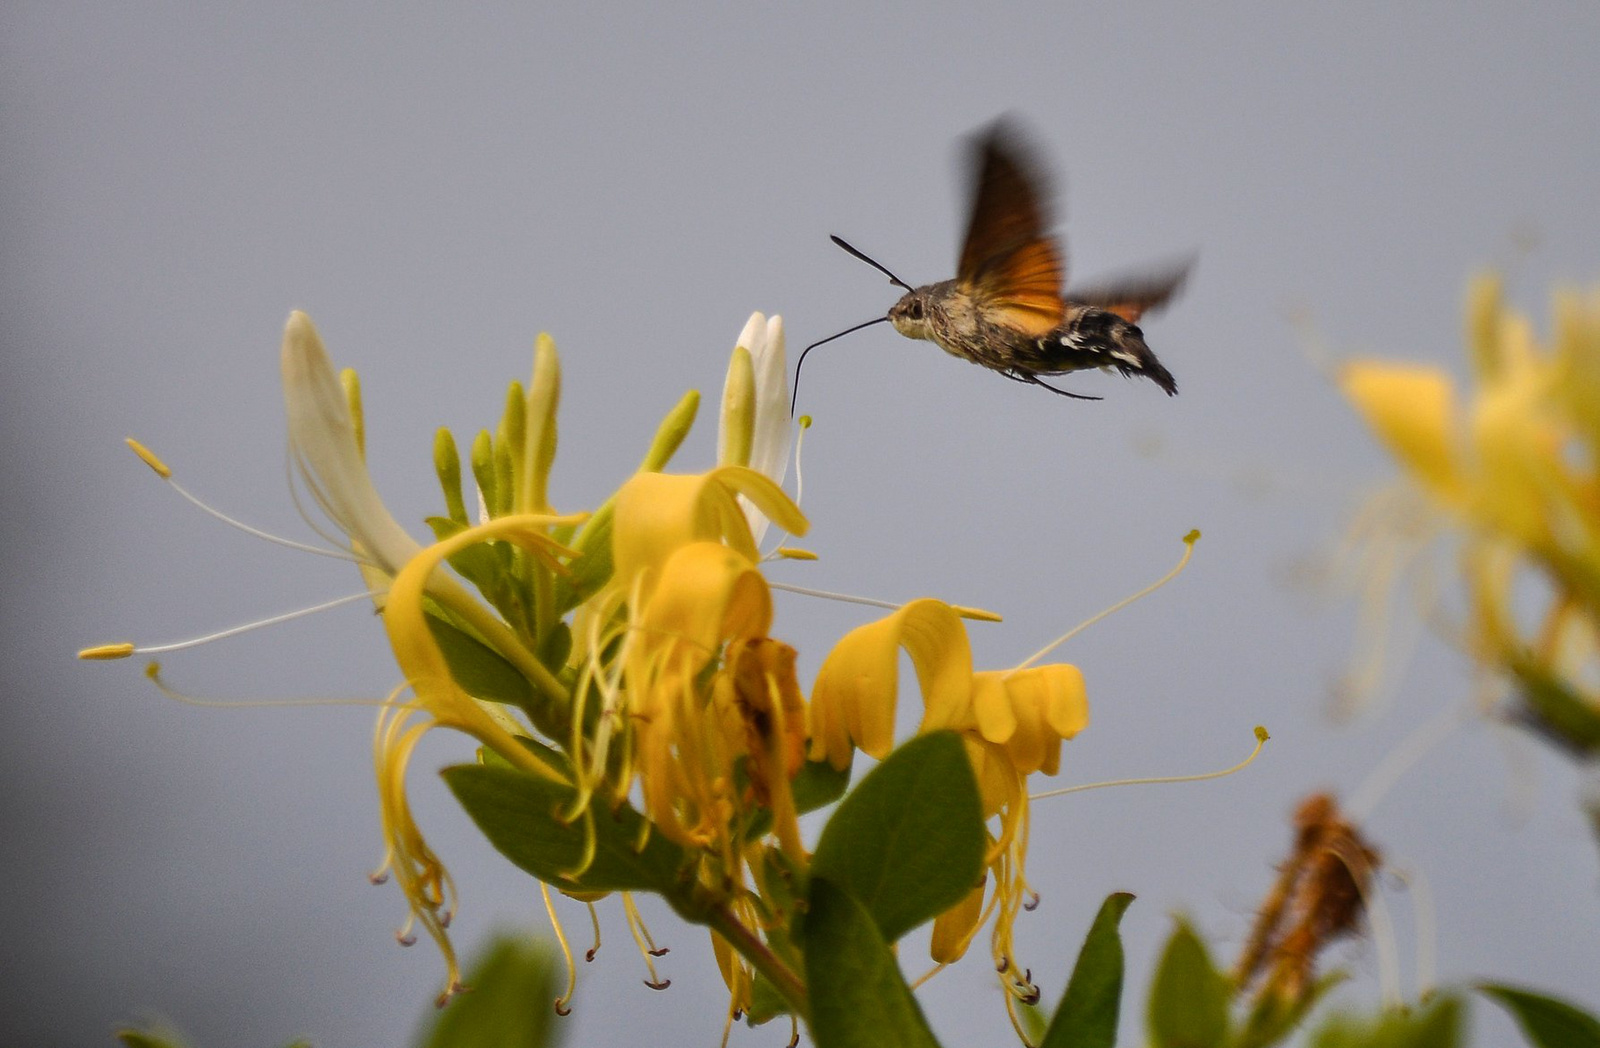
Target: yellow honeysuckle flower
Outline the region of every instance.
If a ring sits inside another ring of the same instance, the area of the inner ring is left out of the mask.
[[[641,473],[630,478],[618,492],[613,541],[615,586],[625,591],[641,585],[646,598],[663,563],[679,547],[699,541],[722,542],[751,561],[760,559],[755,542],[736,496],[746,496],[760,512],[793,535],[804,535],[808,526],[805,518],[771,478],[748,467],[729,465],[696,475]]]
[[[771,599],[764,580],[751,559],[720,543],[698,542],[681,547],[667,559],[652,595],[633,615],[626,660],[625,687],[636,740],[637,768],[647,812],[662,831],[682,844],[699,847],[717,841],[726,846],[727,821],[732,812],[732,762],[743,736],[729,738],[720,719],[711,715],[711,701],[700,675],[721,658],[724,646],[765,636],[771,624]]]
[[[933,598],[911,601],[890,615],[852,630],[834,646],[820,669],[813,688],[809,728],[811,759],[827,758],[836,769],[848,766],[855,746],[879,760],[887,755],[894,744],[894,717],[898,693],[899,651],[903,647],[912,661],[921,686],[926,712],[924,728],[929,730],[956,725],[967,718],[970,707],[972,667],[970,647],[962,621],[951,606]]]
[[[1339,374],[1343,391],[1453,530],[1462,546],[1461,563],[1469,606],[1463,642],[1480,663],[1520,678],[1561,681],[1594,712],[1592,733],[1600,733],[1600,691],[1590,685],[1595,636],[1600,636],[1600,294],[1558,296],[1553,342],[1542,345],[1528,320],[1505,306],[1498,280],[1484,276],[1469,289],[1466,330],[1475,385],[1459,400],[1453,383],[1441,369],[1370,361],[1348,363]],[[1553,591],[1540,626],[1529,631],[1512,602],[1518,578],[1531,570]]]
[[[837,643],[820,668],[813,690],[809,726],[811,759],[827,758],[836,768],[847,767],[855,747],[881,760],[893,746],[900,650],[911,658],[925,706],[918,732],[953,730],[961,733],[979,786],[984,816],[1000,820],[990,848],[988,868],[995,887],[987,911],[984,906],[985,888],[980,886],[935,922],[930,952],[940,966],[959,959],[991,909],[997,912],[992,942],[995,963],[1011,1000],[1035,1000],[1038,993],[1012,955],[1012,924],[1030,895],[1024,873],[1027,845],[1027,776],[1035,771],[1056,774],[1061,741],[1074,736],[1088,724],[1088,705],[1081,671],[1064,663],[974,673],[965,625],[953,607],[937,600],[924,599],[907,604],[886,617],[853,630]]]
[[[444,495],[443,515],[427,518],[435,541],[420,544],[388,513],[367,472],[359,390],[353,373],[336,374],[310,318],[295,312],[283,333],[282,368],[293,458],[306,488],[349,546],[335,554],[357,565],[376,601],[404,683],[383,703],[372,738],[386,860],[411,909],[401,940],[420,924],[447,959],[447,995],[460,987],[447,927],[457,902],[451,876],[419,830],[409,806],[406,771],[425,733],[443,726],[470,736],[482,762],[568,787],[558,828],[545,820],[528,832],[583,832],[586,857],[560,867],[558,891],[585,902],[598,900],[599,822],[587,813],[629,807],[639,849],[652,844],[670,857],[674,879],[709,926],[733,1011],[750,1008],[757,968],[792,1002],[804,1002],[803,948],[787,934],[811,858],[800,835],[794,779],[805,771],[807,805],[819,804],[831,777],[806,757],[846,769],[856,747],[881,760],[894,746],[900,652],[909,653],[924,701],[919,732],[951,729],[961,735],[979,785],[990,842],[984,882],[934,924],[934,956],[953,961],[994,913],[993,951],[1012,1000],[1038,994],[1011,953],[1011,924],[1026,903],[1027,775],[1059,771],[1061,743],[1087,726],[1088,708],[1082,673],[1065,663],[975,672],[963,617],[979,613],[931,599],[913,601],[847,634],[828,654],[807,701],[796,675],[797,652],[773,635],[773,586],[763,574],[759,543],[768,525],[803,536],[808,520],[781,487],[791,439],[781,318],[752,314],[734,349],[722,402],[716,467],[699,474],[663,473],[693,421],[699,395],[689,393],[667,414],[639,470],[590,513],[560,514],[550,486],[562,375],[554,343],[540,335],[528,387],[511,382],[499,422],[475,435],[466,461],[477,492],[464,492],[462,454],[448,430],[435,433],[431,461]],[[655,948],[625,892],[623,906],[643,951]],[[88,648],[84,657],[112,658],[145,650],[129,644]],[[148,465],[171,479],[161,460],[135,446]],[[465,791],[461,803],[488,828]]]
[[[1343,390],[1394,455],[1416,475],[1441,501],[1452,503],[1462,500],[1465,484],[1454,430],[1459,423],[1451,378],[1440,368],[1360,359],[1346,364],[1339,373]]]

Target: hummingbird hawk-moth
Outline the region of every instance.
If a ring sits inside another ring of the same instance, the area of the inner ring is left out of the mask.
[[[1146,344],[1138,322],[1143,314],[1166,304],[1182,286],[1192,263],[1188,261],[1149,274],[1064,293],[1065,261],[1061,243],[1052,235],[1048,183],[1043,165],[1016,126],[1002,119],[973,137],[970,149],[974,188],[970,216],[954,278],[914,288],[839,237],[831,237],[838,246],[884,273],[906,293],[884,315],[808,346],[799,361],[814,347],[872,324],[888,321],[905,337],[931,341],[950,354],[1013,378],[1075,399],[1102,399],[1050,386],[1040,378],[1089,368],[1116,369],[1125,376],[1140,375],[1152,380],[1169,395],[1176,395],[1176,381]]]

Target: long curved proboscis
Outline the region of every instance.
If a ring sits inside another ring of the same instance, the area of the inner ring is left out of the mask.
[[[796,366],[794,386],[791,402],[791,417],[793,417],[798,399],[798,387],[801,367],[807,354],[816,347],[832,341],[871,325],[888,321],[889,317],[885,315],[853,326],[805,347],[801,354]]]

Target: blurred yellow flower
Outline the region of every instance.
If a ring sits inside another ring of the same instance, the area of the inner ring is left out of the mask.
[[[1600,690],[1594,685],[1600,636],[1600,293],[1557,295],[1553,342],[1541,345],[1527,319],[1506,307],[1496,278],[1474,280],[1469,292],[1467,339],[1474,386],[1459,400],[1454,383],[1442,369],[1365,360],[1346,363],[1339,376],[1342,390],[1458,538],[1468,607],[1465,642],[1480,663],[1515,679],[1523,703],[1518,715],[1582,750],[1600,748]],[[1545,606],[1534,625],[1527,627],[1517,609],[1539,598]],[[1540,586],[1523,593],[1516,584],[1524,576],[1538,578]]]

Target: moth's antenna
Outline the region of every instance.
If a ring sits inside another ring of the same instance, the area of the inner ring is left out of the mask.
[[[791,416],[793,416],[798,398],[798,386],[801,368],[807,354],[816,347],[871,325],[889,320],[889,316],[885,315],[856,325],[807,346],[802,352],[796,367],[795,382],[791,405]],[[841,245],[854,253],[854,249],[850,248],[841,241]]]
[[[884,266],[863,253],[836,235],[830,235],[832,242],[853,256],[875,268],[887,276],[892,284],[910,291],[914,289],[896,276]]]

